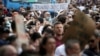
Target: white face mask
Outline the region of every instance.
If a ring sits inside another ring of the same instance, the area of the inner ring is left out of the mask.
[[[73,21],[72,17],[71,19],[70,17],[69,21]]]
[[[34,12],[29,13],[33,16],[34,16]]]
[[[70,11],[69,14],[74,15],[74,12],[72,11]]]

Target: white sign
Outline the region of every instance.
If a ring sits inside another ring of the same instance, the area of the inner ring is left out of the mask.
[[[60,4],[56,3],[58,4],[33,4],[32,6],[33,10],[47,10],[45,11],[50,10],[58,11],[61,10],[66,10],[68,7],[68,3],[58,3]]]

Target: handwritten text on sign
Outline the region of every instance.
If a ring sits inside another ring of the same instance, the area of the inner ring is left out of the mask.
[[[68,3],[63,3],[59,4],[33,4],[32,6],[33,10],[52,10],[56,11],[60,10],[64,10],[68,8]]]

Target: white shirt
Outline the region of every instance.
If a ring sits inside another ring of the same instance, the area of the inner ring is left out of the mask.
[[[59,46],[58,46],[55,51],[55,56],[67,56],[65,50],[65,45],[63,44]]]

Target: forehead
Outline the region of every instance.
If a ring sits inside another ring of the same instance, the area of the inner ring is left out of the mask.
[[[63,24],[55,24],[54,27],[57,27],[62,26],[63,28]]]
[[[49,38],[47,42],[55,42],[55,39],[53,38]]]
[[[46,12],[45,14],[50,14],[50,12]]]
[[[74,48],[79,48],[80,47],[79,43],[75,43],[71,46]]]

